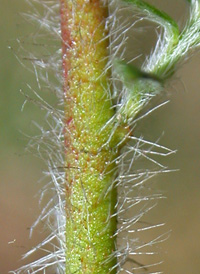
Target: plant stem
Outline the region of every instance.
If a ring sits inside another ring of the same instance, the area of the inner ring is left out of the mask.
[[[115,240],[113,236],[117,228],[116,211],[116,206],[117,193],[114,184],[116,173],[116,165],[114,160],[118,155],[119,149],[115,147],[120,139],[120,130],[113,131],[113,124],[107,122],[113,119],[114,111],[112,107],[109,77],[109,72],[106,68],[108,59],[108,32],[105,27],[108,11],[101,1],[97,0],[92,1],[82,0],[73,1],[67,0],[61,0],[61,25],[63,45],[63,61],[65,108],[65,137],[66,161],[66,274],[71,273],[114,273],[112,269],[116,264],[116,258],[113,254],[115,250]]]

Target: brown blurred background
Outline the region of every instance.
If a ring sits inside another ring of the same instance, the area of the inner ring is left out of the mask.
[[[22,265],[21,256],[44,237],[45,231],[40,228],[36,229],[31,240],[29,238],[29,229],[41,210],[38,202],[39,198],[37,194],[40,188],[39,180],[42,176],[43,164],[39,159],[25,152],[23,152],[28,140],[22,132],[33,136],[38,132],[31,121],[42,121],[42,113],[38,112],[38,108],[29,102],[22,113],[21,108],[25,99],[19,90],[21,89],[26,93],[27,83],[36,88],[35,77],[27,69],[20,65],[16,58],[18,46],[17,39],[25,37],[31,32],[31,26],[27,24],[20,13],[28,9],[24,1],[0,0],[0,31],[1,35],[0,54],[0,93],[1,97],[0,104],[0,156],[0,274],[7,274],[9,270],[13,270]],[[151,223],[166,222],[163,232],[172,230],[170,238],[159,246],[159,256],[164,262],[158,269],[169,274],[200,274],[200,239],[199,235],[200,227],[200,130],[199,122],[200,118],[200,54],[195,54],[178,72],[174,80],[167,89],[165,97],[170,99],[170,103],[156,111],[146,119],[141,121],[136,128],[147,140],[156,140],[164,131],[164,135],[161,139],[160,143],[172,149],[178,149],[177,153],[161,161],[172,169],[179,169],[179,171],[163,175],[156,178],[156,187],[163,192],[167,199],[161,200],[156,208],[149,214],[148,219]],[[167,12],[182,25],[187,15],[187,8],[186,1],[182,0],[172,1],[153,0],[148,3],[153,3]],[[146,32],[136,41],[137,52],[149,52],[151,45],[150,38]],[[156,230],[149,233],[157,235]],[[39,257],[41,253],[37,253],[35,258]]]

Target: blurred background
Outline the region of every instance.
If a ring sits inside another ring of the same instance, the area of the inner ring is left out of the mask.
[[[34,232],[32,239],[28,239],[30,228],[40,212],[39,197],[38,193],[41,186],[39,182],[43,175],[44,165],[40,159],[25,151],[28,140],[27,135],[33,136],[38,133],[33,121],[38,122],[44,119],[43,114],[34,104],[28,103],[22,113],[21,109],[25,99],[20,90],[26,93],[27,83],[37,89],[35,75],[28,71],[29,63],[24,68],[15,57],[22,57],[18,52],[19,46],[18,42],[31,33],[33,26],[27,23],[22,14],[29,9],[25,1],[0,0],[0,31],[1,35],[0,52],[0,126],[0,241],[0,274],[5,274],[23,264],[20,257],[42,239],[47,232],[39,226]],[[161,191],[167,199],[161,200],[156,208],[147,216],[151,223],[166,222],[163,232],[171,231],[170,238],[159,246],[159,258],[164,261],[158,269],[171,274],[200,274],[200,268],[200,185],[200,96],[200,56],[198,52],[178,70],[176,76],[167,88],[165,96],[171,102],[153,113],[147,118],[138,123],[136,131],[148,140],[155,141],[162,135],[160,144],[178,151],[161,162],[172,169],[179,169],[179,171],[159,176],[155,179],[155,187]],[[187,17],[188,7],[185,0],[152,1],[149,2],[166,11],[182,25]],[[137,54],[144,52],[148,53],[152,46],[151,33],[147,30],[134,39]],[[29,259],[32,260],[40,257],[42,253],[38,253]],[[150,233],[157,235],[157,231],[153,229]]]

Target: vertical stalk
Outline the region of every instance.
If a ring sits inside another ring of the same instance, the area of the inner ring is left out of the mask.
[[[108,123],[114,115],[110,94],[109,73],[106,69],[108,58],[108,33],[105,27],[106,19],[108,15],[107,7],[99,0],[61,0],[61,25],[63,45],[63,62],[65,105],[65,137],[66,159],[66,214],[67,218],[66,225],[66,273],[99,273],[103,274],[114,273],[112,269],[116,264],[116,259],[113,254],[115,250],[115,240],[113,236],[116,229],[116,189],[113,184],[116,174],[116,166],[113,160],[118,156],[118,150],[115,146],[118,141],[118,130],[113,135],[113,125]],[[111,185],[112,190],[107,192]],[[108,126],[104,127],[107,122]]]

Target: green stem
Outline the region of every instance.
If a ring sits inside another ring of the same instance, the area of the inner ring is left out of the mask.
[[[117,170],[114,159],[118,156],[119,150],[117,144],[124,135],[119,128],[113,133],[113,123],[108,123],[115,115],[110,97],[111,92],[109,78],[109,72],[105,73],[108,57],[108,33],[105,28],[105,22],[108,12],[100,0],[91,1],[81,0],[73,1],[61,0],[61,24],[63,44],[63,59],[65,106],[65,137],[66,159],[66,214],[67,218],[66,225],[66,274],[73,273],[102,273],[115,273],[116,259],[114,255],[115,247],[115,240],[113,236],[117,229],[116,206],[117,193],[114,183]]]

